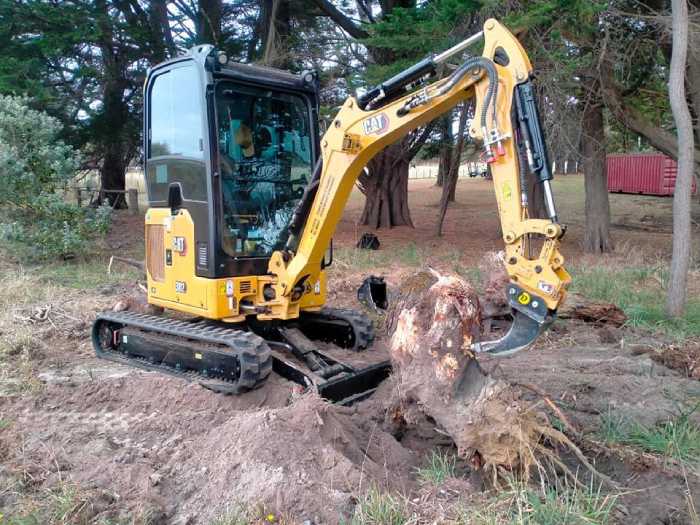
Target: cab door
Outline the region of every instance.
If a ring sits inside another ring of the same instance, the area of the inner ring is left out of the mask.
[[[195,284],[197,266],[208,267],[207,245],[209,213],[209,187],[207,163],[207,112],[200,66],[194,60],[184,60],[155,71],[149,79],[146,89],[146,177],[150,206],[146,227],[147,264],[155,270],[149,273],[149,293],[152,297],[197,308],[206,308],[206,288]],[[182,208],[172,215],[168,203],[169,188],[173,185],[179,186],[182,197]]]

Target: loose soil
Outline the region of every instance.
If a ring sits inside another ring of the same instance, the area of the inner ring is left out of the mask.
[[[310,394],[300,395],[292,384],[274,375],[261,389],[236,397],[219,395],[183,381],[95,360],[88,341],[91,318],[120,298],[140,294],[135,282],[125,282],[94,291],[65,291],[49,301],[54,307],[46,319],[24,320],[47,302],[24,304],[17,319],[10,311],[0,327],[2,338],[21,328],[42,342],[31,349],[30,370],[41,386],[18,395],[12,377],[0,378],[0,459],[0,506],[7,517],[20,512],[25,498],[68,482],[86,493],[88,504],[74,523],[96,522],[101,518],[139,520],[150,523],[207,524],[240,506],[287,523],[338,523],[342,517],[349,518],[358,499],[370,486],[397,492],[421,503],[427,522],[447,522],[441,502],[430,515],[432,502],[449,494],[452,502],[480,500],[484,486],[463,464],[458,468],[462,481],[451,480],[428,497],[414,470],[434,448],[450,449],[452,443],[428,418],[414,428],[393,434],[382,407],[395,383],[387,381],[370,400],[351,407],[335,407]],[[621,412],[643,424],[654,424],[677,412],[679,406],[700,399],[700,382],[696,380],[697,358],[679,359],[683,349],[629,328],[598,327],[576,321],[559,321],[529,350],[507,359],[479,358],[484,367],[497,377],[523,386],[534,406],[546,410],[544,398],[527,387],[533,385],[557,405],[585,439],[578,441],[596,468],[613,477],[625,490],[614,519],[621,524],[690,523],[686,494],[700,507],[698,474],[669,461],[626,448],[610,448],[598,437],[602,417]],[[452,269],[456,253],[460,265],[475,268],[485,251],[501,248],[493,198],[487,181],[469,181],[459,186],[456,206],[450,208],[444,238],[435,239],[432,230],[439,194],[430,181],[412,182],[411,205],[416,230],[401,228],[379,232],[382,248],[390,253],[413,241],[423,250],[425,263]],[[355,293],[364,276],[378,269],[357,269],[340,260],[331,269],[329,303],[358,308]],[[120,214],[109,242],[123,254],[139,256],[143,239],[141,218]],[[614,227],[614,232],[649,258],[668,247],[669,234]],[[336,246],[351,247],[363,230],[355,225],[361,202],[355,194],[336,236]],[[658,207],[623,206],[613,222],[635,224],[633,213],[667,217],[666,200]],[[578,257],[582,214],[574,216],[563,250],[570,260]],[[392,287],[416,270],[395,260],[383,273]],[[627,199],[646,199],[637,196],[613,196],[613,203]],[[386,352],[386,340],[379,340],[377,352]]]

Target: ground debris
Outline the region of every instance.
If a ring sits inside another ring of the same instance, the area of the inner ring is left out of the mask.
[[[574,293],[568,293],[564,302],[557,311],[557,317],[562,318],[579,319],[586,322],[596,323],[619,327],[625,324],[627,320],[626,314],[617,306],[611,303],[602,301],[595,301],[587,298],[580,294]]]

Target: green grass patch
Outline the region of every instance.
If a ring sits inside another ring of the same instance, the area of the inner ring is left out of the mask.
[[[213,521],[210,525],[247,525],[251,523],[251,513],[242,506],[238,505],[234,505],[229,508],[219,517]]]
[[[610,411],[602,417],[601,426],[598,434],[608,443],[618,443],[637,447],[645,451],[674,459],[680,462],[688,464],[694,464],[700,461],[700,428],[690,418],[700,405],[696,405],[693,409],[681,412],[674,417],[653,426],[646,426],[629,420],[622,415]]]
[[[613,268],[603,266],[589,267],[575,267],[571,269],[573,281],[571,289],[591,299],[610,302],[620,307],[628,317],[627,325],[661,332],[680,340],[690,337],[700,336],[700,299],[689,296],[685,315],[679,319],[668,318],[665,313],[665,285],[668,275],[667,267],[661,265]]]
[[[362,497],[358,502],[353,516],[351,521],[351,525],[403,525],[408,521],[409,517],[404,501],[399,496],[380,492],[377,488],[371,488]]]
[[[68,261],[36,268],[36,273],[41,281],[64,287],[82,290],[91,289],[110,284],[122,283],[126,281],[133,281],[144,276],[137,269],[126,267],[122,264],[117,263],[112,267],[112,271],[108,273],[108,260],[92,259]]]
[[[439,485],[449,478],[455,477],[456,473],[456,459],[454,455],[447,452],[432,451],[425,466],[416,469],[418,479],[423,483],[427,483],[435,485]]]
[[[394,264],[398,264],[409,267],[418,267],[423,265],[427,254],[426,250],[419,248],[416,244],[412,242],[400,247],[391,249],[385,248],[381,248],[378,250],[372,250],[360,249],[352,247],[338,247],[334,248],[333,256],[335,261],[343,265],[346,265],[354,269],[363,270],[378,268],[385,269]]]
[[[590,486],[563,486],[558,488],[550,487],[540,490],[535,490],[521,483],[511,485],[510,489],[499,495],[482,508],[464,510],[459,521],[464,524],[506,525],[606,525],[613,522],[612,513],[618,496],[603,493],[600,487]]]
[[[88,494],[80,492],[75,486],[66,483],[62,483],[51,490],[42,491],[37,497],[25,500],[17,512],[4,514],[0,523],[11,525],[57,525],[90,523],[91,510],[92,505]]]

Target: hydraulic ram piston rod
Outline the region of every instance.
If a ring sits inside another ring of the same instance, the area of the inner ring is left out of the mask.
[[[436,65],[445,61],[450,57],[461,52],[462,52],[473,44],[483,39],[484,35],[483,31],[480,31],[460,43],[445,51],[435,56],[432,60]]]
[[[379,105],[387,103],[404,91],[407,85],[435,72],[437,65],[445,61],[450,57],[463,51],[473,44],[483,39],[484,35],[483,31],[471,36],[462,42],[443,52],[436,56],[429,56],[380,84],[373,87],[357,98],[360,108],[364,109],[371,105],[375,107]]]

